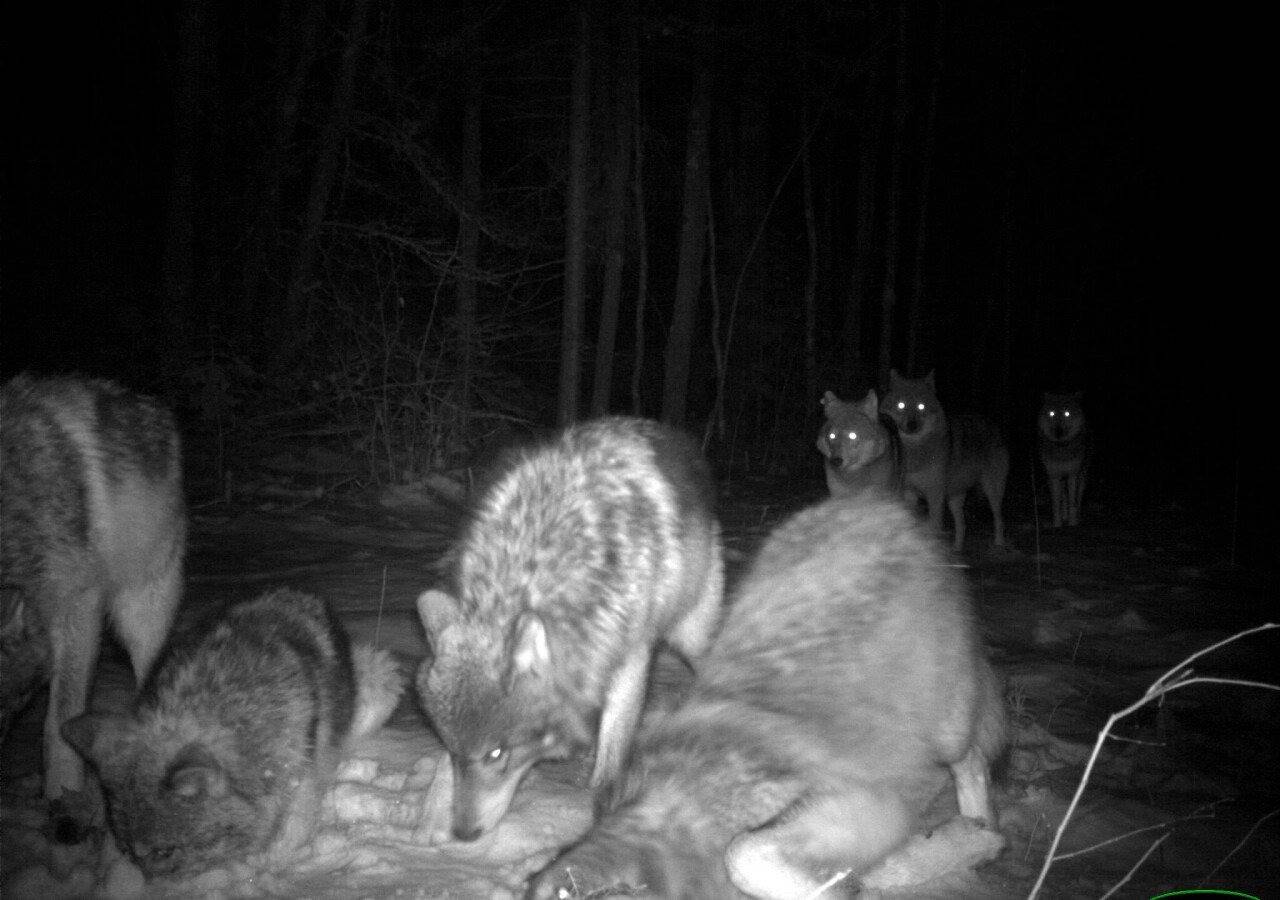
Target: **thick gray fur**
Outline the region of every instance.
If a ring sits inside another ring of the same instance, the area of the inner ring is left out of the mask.
[[[154,400],[106,381],[72,377],[48,379],[19,376],[0,387],[0,599],[4,636],[0,639],[5,685],[0,713],[0,735],[9,719],[46,680],[50,684],[50,701],[44,729],[45,793],[51,800],[82,791],[83,763],[60,735],[61,724],[84,711],[105,622],[109,621],[129,655],[137,682],[144,680],[169,631],[180,596],[186,532],[180,445],[171,414]]]
[[[767,539],[728,606],[723,628],[700,665],[690,696],[675,712],[653,715],[640,732],[616,802],[585,838],[544,872],[531,888],[531,897],[593,896],[592,891],[643,890],[663,897],[815,897],[823,879],[835,871],[867,872],[905,841],[952,769],[961,813],[995,825],[987,784],[988,763],[1004,742],[1005,722],[1000,683],[981,649],[965,583],[938,544],[895,499],[860,496],[829,500],[793,516]]]
[[[450,752],[454,768],[454,834],[470,840],[498,824],[525,772],[539,760],[563,756],[580,747],[595,747],[593,785],[610,783],[621,769],[637,721],[654,646],[663,640],[692,660],[703,653],[720,615],[723,587],[720,531],[714,511],[714,487],[705,460],[687,437],[658,423],[640,418],[610,417],[572,426],[547,444],[518,455],[481,497],[457,550],[450,593],[428,590],[418,600],[431,651],[417,678],[425,711]]]
[[[105,789],[110,825],[120,848],[130,855],[148,877],[186,878],[225,863],[245,861],[265,852],[265,866],[281,865],[313,833],[325,788],[357,721],[366,731],[380,726],[395,704],[403,683],[386,653],[363,654],[363,669],[355,669],[347,637],[324,600],[292,590],[278,590],[231,607],[225,615],[171,643],[130,711],[120,714],[89,713],[64,725],[65,737],[92,763]],[[360,708],[360,700],[373,697],[376,715]]]

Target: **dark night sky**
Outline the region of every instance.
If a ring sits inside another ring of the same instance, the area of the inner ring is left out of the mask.
[[[1179,19],[1166,9],[1037,3],[980,5],[961,16],[953,10],[936,181],[940,215],[954,223],[944,266],[958,284],[967,280],[966,212],[991,200],[1005,147],[993,122],[1001,115],[995,96],[1015,57],[1025,69],[1031,111],[1018,137],[1029,194],[1043,205],[1046,293],[1026,302],[1061,305],[1049,313],[1078,328],[1071,352],[1084,361],[1084,380],[1111,427],[1147,432],[1140,444],[1157,452],[1166,435],[1188,456],[1226,457],[1240,440],[1256,382],[1252,375],[1261,343],[1253,298],[1264,303],[1275,288],[1244,287],[1259,247],[1247,218],[1250,208],[1267,223],[1257,120],[1271,114],[1250,99],[1252,81],[1223,41],[1225,26]],[[4,374],[26,365],[79,367],[104,345],[119,348],[135,367],[146,365],[145,323],[154,316],[155,297],[120,298],[117,286],[147,282],[156,265],[167,162],[167,32],[146,4],[91,4],[74,12],[45,3],[22,28],[6,28],[4,59],[8,117],[3,190],[3,266],[0,282]],[[1068,296],[1082,269],[1091,272],[1089,297]]]

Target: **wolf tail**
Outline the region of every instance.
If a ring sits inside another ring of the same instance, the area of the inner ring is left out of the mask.
[[[397,705],[405,684],[405,679],[395,659],[389,651],[362,643],[352,647],[352,662],[356,685],[356,698],[355,709],[348,737],[354,739],[371,733],[381,727],[386,722]]]

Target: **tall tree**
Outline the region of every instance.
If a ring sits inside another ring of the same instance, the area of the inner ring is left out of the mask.
[[[661,419],[676,425],[684,425],[687,404],[692,346],[700,295],[707,220],[710,94],[711,76],[708,67],[701,64],[696,74],[689,114],[683,190],[683,208],[676,287],[666,349]]]
[[[611,84],[613,93],[612,114],[613,141],[607,173],[605,224],[605,265],[596,348],[596,357],[591,406],[592,415],[602,415],[609,407],[625,254],[626,223],[628,208],[627,197],[630,169],[631,145],[632,79],[630,54],[624,54],[620,65],[615,67]],[[634,11],[634,2],[628,2],[620,8],[628,31]],[[623,33],[623,40],[630,44],[629,33]]]
[[[571,81],[569,136],[569,169],[566,195],[564,285],[558,420],[562,426],[572,423],[578,416],[580,359],[585,306],[585,283],[587,172],[589,143],[591,2],[584,0],[579,7],[577,19],[578,29]]]
[[[878,179],[882,134],[882,112],[881,67],[873,62],[869,68],[859,124],[858,172],[856,182],[856,206],[852,253],[852,270],[850,290],[842,331],[844,359],[840,368],[849,372],[858,390],[872,377],[873,372],[866,359],[868,344],[867,325],[872,304],[871,297],[877,268],[874,238],[878,215]]]
[[[312,272],[317,251],[317,241],[337,175],[342,143],[350,121],[355,92],[356,74],[365,43],[369,0],[354,0],[351,14],[350,27],[335,81],[326,121],[317,146],[317,158],[302,220],[293,269],[286,294],[284,324],[289,340],[285,345],[285,359],[299,347],[304,319],[303,297]]]
[[[468,16],[463,54],[463,83],[462,186],[464,197],[459,213],[458,238],[459,275],[457,283],[455,316],[458,338],[458,404],[460,432],[465,435],[468,431],[474,368],[480,236],[478,217],[483,207],[481,169],[481,130],[483,70],[480,64],[481,50],[482,7],[474,4],[467,6]]]
[[[205,33],[207,7],[202,0],[193,0],[178,7],[178,51],[175,58],[174,87],[172,97],[174,145],[165,217],[165,234],[161,265],[161,279],[166,300],[165,309],[171,333],[179,337],[180,348],[188,343],[194,303],[193,288],[195,280],[196,175],[199,135],[201,83],[206,72]]]
[[[242,308],[246,312],[254,308],[258,300],[258,288],[266,268],[270,245],[278,239],[282,193],[290,163],[290,148],[296,131],[305,87],[315,53],[315,47],[326,4],[317,2],[282,3],[277,28],[277,68],[280,72],[265,160],[259,174],[261,185],[254,206],[248,211],[249,231],[242,275]]]
[[[930,219],[930,197],[937,137],[937,118],[939,90],[944,66],[943,45],[946,3],[938,3],[932,46],[932,58],[927,97],[927,108],[924,126],[924,144],[921,155],[917,200],[917,221],[913,269],[913,280],[908,321],[906,364],[909,371],[918,372],[924,369],[924,348],[932,343],[931,318],[925,314],[927,284],[925,271]]]
[[[893,124],[888,193],[885,208],[885,221],[883,246],[884,260],[880,306],[878,361],[879,383],[883,385],[888,381],[888,372],[893,363],[893,341],[897,302],[897,283],[901,253],[900,230],[903,200],[903,162],[909,101],[908,84],[908,6],[911,0],[900,0],[897,12],[897,38],[893,100]]]

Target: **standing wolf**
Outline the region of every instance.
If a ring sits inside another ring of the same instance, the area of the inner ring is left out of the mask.
[[[449,752],[453,768],[452,831],[458,839],[473,840],[499,822],[526,771],[539,760],[566,756],[576,747],[594,745],[593,787],[612,782],[624,763],[639,714],[655,643],[665,641],[690,659],[701,655],[717,622],[722,601],[723,579],[719,526],[713,510],[714,489],[706,462],[688,438],[656,422],[613,416],[570,427],[550,444],[522,455],[483,494],[456,553],[451,594],[429,589],[417,599],[431,652],[419,671],[417,684],[424,709]]]
[[[259,852],[269,852],[268,865],[281,863],[312,834],[320,814],[321,798],[347,741],[378,728],[394,708],[404,683],[390,655],[366,645],[352,650],[330,607],[317,597],[290,590],[278,590],[232,607],[225,616],[171,643],[130,710],[120,714],[88,713],[64,724],[65,737],[94,765],[107,795],[110,823],[119,845],[149,877],[185,878]]]
[[[1092,454],[1092,438],[1087,425],[1080,392],[1058,394],[1045,392],[1038,415],[1039,447],[1040,458],[1048,478],[1052,507],[1054,527],[1078,526],[1082,498]]]
[[[84,711],[105,620],[109,620],[130,658],[137,683],[142,682],[167,636],[180,595],[186,530],[179,440],[170,413],[155,401],[105,381],[71,378],[39,380],[21,375],[0,388],[0,600],[8,633],[0,646],[4,651],[5,708],[0,715],[6,721],[47,678],[51,696],[44,727],[45,795],[53,801],[83,788],[83,762],[60,734],[61,724]]]
[[[997,428],[985,417],[973,414],[950,416],[945,414],[937,398],[933,371],[923,378],[906,378],[891,369],[889,389],[883,399],[881,410],[896,423],[903,450],[903,476],[908,489],[926,501],[930,526],[941,531],[943,500],[947,503],[955,524],[954,549],[962,550],[965,534],[964,503],[968,490],[980,484],[992,511],[995,547],[1005,546],[1002,505],[1009,464],[1008,450]]]
[[[862,401],[850,402],[841,400],[829,390],[821,400],[826,417],[816,445],[825,459],[825,474],[831,497],[850,496],[870,487],[901,493],[900,445],[896,434],[881,422],[878,396],[873,388]]]
[[[611,812],[535,881],[532,896],[541,899],[640,889],[665,897],[727,897],[736,888],[754,897],[813,897],[826,876],[847,868],[854,877],[867,872],[909,838],[923,810],[945,784],[945,766],[953,773],[960,814],[995,825],[988,789],[988,763],[1004,742],[1005,722],[999,681],[981,651],[964,582],[936,542],[897,501],[866,496],[825,501],[796,515],[773,532],[749,567],[686,700],[674,712],[652,716],[641,730]]]

